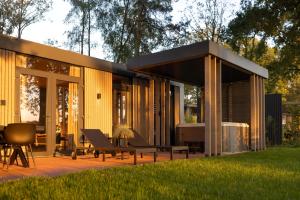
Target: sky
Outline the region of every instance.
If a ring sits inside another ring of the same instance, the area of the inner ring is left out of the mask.
[[[44,20],[31,25],[23,31],[22,39],[24,39],[40,43],[47,43],[47,40],[50,39],[58,42],[57,47],[65,49],[67,48],[62,44],[67,41],[67,37],[65,32],[69,27],[64,22],[65,17],[71,8],[70,4],[66,1],[62,0],[53,0],[53,5],[51,10],[46,13]],[[180,20],[182,18],[184,11],[184,7],[194,0],[180,0],[174,3],[172,15],[175,22]],[[103,59],[106,59],[107,56],[103,50],[101,43],[97,48],[91,51],[91,56]],[[240,0],[230,0],[235,5],[232,9],[236,10],[239,4]],[[99,33],[93,35],[91,38],[98,41],[100,37],[101,37]]]

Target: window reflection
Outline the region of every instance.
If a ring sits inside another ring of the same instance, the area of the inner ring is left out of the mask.
[[[132,87],[131,81],[129,78],[116,75],[113,75],[113,126],[114,128],[120,125],[125,126],[129,128],[131,128],[132,119],[131,116],[132,115],[131,110],[132,104],[131,106],[132,101],[132,97],[131,93]]]
[[[79,103],[78,88],[78,84],[70,82],[57,80],[56,89],[57,94],[56,109],[56,143],[65,149],[72,149],[78,133],[78,123]]]
[[[19,67],[44,71],[61,74],[73,76],[78,77],[80,77],[80,67],[70,65],[70,64],[57,61],[39,57],[20,54],[16,56],[16,66]]]
[[[46,151],[46,143],[47,139],[46,130],[46,106],[47,80],[46,78],[28,75],[20,75],[20,123],[32,123],[36,124],[36,135],[35,144],[33,147],[33,151]]]

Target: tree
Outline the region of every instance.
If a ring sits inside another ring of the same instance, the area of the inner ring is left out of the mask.
[[[195,106],[196,104],[197,110],[197,120],[196,120],[199,124],[201,121],[201,95],[203,95],[200,87],[188,85],[186,83],[184,86],[184,104],[187,106]]]
[[[25,28],[32,24],[41,20],[44,18],[44,14],[50,9],[52,5],[52,1],[50,0],[11,0],[10,2],[13,7],[13,12],[12,16],[13,18],[13,22],[12,22],[15,26],[17,30],[18,38],[20,39],[23,32]]]
[[[92,44],[91,43],[91,34],[94,27],[93,23],[94,24],[93,20],[94,18],[93,14],[93,10],[96,4],[97,3],[93,0],[68,0],[72,6],[72,8],[67,15],[65,19],[65,23],[68,24],[73,24],[73,26],[71,30],[67,32],[68,37],[69,41],[68,46],[73,50],[74,46],[79,45],[79,51],[82,55],[84,52],[84,48],[86,43],[87,45],[88,55],[90,56]]]
[[[10,0],[3,0],[1,1],[0,2],[0,35],[5,35],[3,34],[9,35],[13,32],[14,26],[14,25],[12,22],[12,15],[13,7]]]
[[[177,38],[173,36],[182,34],[185,23],[175,24],[172,23],[172,15],[171,17],[172,5],[171,0],[159,1],[161,0],[108,0],[97,6],[97,27],[101,30],[104,41],[104,45],[108,48],[112,59],[117,63],[124,62],[129,58],[149,53],[156,49],[174,45]]]
[[[272,75],[276,77],[276,79],[280,78],[285,79],[291,79],[300,73],[300,29],[299,31],[300,24],[300,11],[299,2],[291,0],[258,0],[254,1],[248,0],[243,0],[241,5],[242,10],[237,13],[236,18],[229,23],[228,32],[228,42],[233,49],[234,50],[240,53],[241,49],[242,49],[249,59],[253,60],[255,51],[257,53],[264,54],[266,50],[267,42],[271,40],[274,44],[277,52],[275,58],[267,67]],[[260,41],[257,45],[253,44],[258,40]],[[252,45],[248,46],[250,40],[252,41]]]
[[[209,0],[194,0],[193,3],[188,6],[185,11],[185,18],[191,22],[190,28],[191,30],[191,34],[189,40],[192,42],[197,42],[205,40],[210,40],[219,43],[223,43],[225,38],[226,28],[226,19],[229,15],[229,11],[232,7],[231,1]]]

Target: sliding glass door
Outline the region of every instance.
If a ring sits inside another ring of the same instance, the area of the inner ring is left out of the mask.
[[[78,83],[75,83],[63,80],[56,80],[56,112],[55,110],[56,116],[55,120],[56,124],[56,145],[60,147],[65,150],[69,149],[73,149],[75,142],[78,138],[78,128],[79,130],[78,122],[79,106],[79,102]]]
[[[16,74],[17,78],[16,84],[17,92],[17,104],[16,117],[15,121],[23,123],[32,123],[36,125],[36,134],[35,141],[33,148],[35,155],[52,155],[56,148],[63,149],[71,149],[79,140],[79,130],[82,126],[84,119],[79,117],[82,112],[81,102],[82,94],[82,87],[79,87],[82,82],[79,77],[75,77],[47,72],[30,69],[17,68]]]
[[[37,76],[25,74],[21,74],[20,77],[20,123],[32,123],[36,124],[36,131],[35,145],[33,145],[33,151],[38,152],[46,152],[48,144],[48,133],[47,128],[49,124],[47,124],[49,117],[50,116],[45,114],[49,112],[46,105],[48,104],[48,87],[49,83],[48,82],[48,78],[44,77]]]

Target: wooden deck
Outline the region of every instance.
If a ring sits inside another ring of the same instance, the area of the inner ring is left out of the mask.
[[[57,176],[69,173],[79,172],[80,171],[90,169],[102,169],[114,167],[125,166],[133,166],[133,157],[126,154],[124,160],[121,160],[119,156],[113,158],[108,154],[105,162],[102,162],[102,157],[94,158],[93,155],[82,156],[78,156],[78,160],[72,160],[70,156],[54,157],[41,157],[35,158],[36,166],[34,167],[31,158],[30,161],[30,168],[24,168],[20,166],[14,165],[9,167],[8,170],[5,168],[0,169],[0,182],[34,176]],[[138,157],[137,161],[138,165],[143,164],[149,163],[153,163],[153,156],[149,154],[149,155],[145,154],[142,158]],[[157,162],[169,161],[171,155],[167,152],[158,152]],[[185,159],[185,153],[175,153],[173,159]],[[198,153],[196,154],[190,153],[190,159],[196,158],[203,157],[203,154]],[[2,165],[1,161],[0,165]]]

